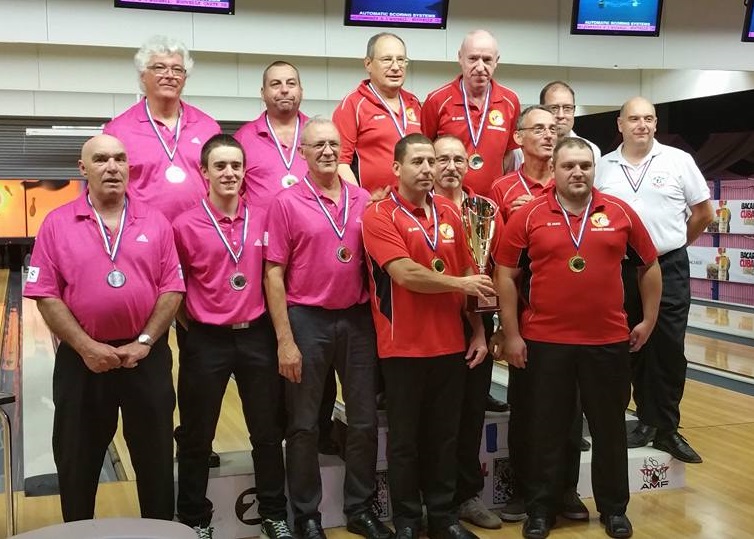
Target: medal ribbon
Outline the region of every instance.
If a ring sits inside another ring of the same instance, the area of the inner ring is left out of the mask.
[[[157,125],[152,116],[149,108],[147,104],[147,100],[145,97],[145,108],[148,119],[156,135],[169,159],[172,162],[177,151],[181,130],[181,121],[183,113],[183,107],[180,108],[179,113],[178,120],[175,131],[175,146],[171,151],[163,138]]]
[[[349,199],[348,182],[343,182],[344,194],[345,199],[344,206],[344,215],[342,228],[338,228],[334,219],[323,203],[320,197],[306,176],[302,179],[312,193],[319,205],[322,211],[339,239],[342,240],[345,234],[349,215]]]
[[[227,239],[223,233],[218,222],[211,211],[205,199],[203,199],[202,204],[214,227],[234,262],[237,266],[240,259],[246,242],[248,230],[248,220],[249,212],[248,205],[245,205],[244,209],[243,228],[241,244],[237,253],[234,252]]]
[[[462,80],[459,82],[463,97],[463,101],[468,130],[469,131],[472,143],[475,149],[477,147],[482,134],[489,105],[491,90],[491,84],[488,84],[482,113],[479,124],[478,130],[475,132],[473,128],[466,90]]]
[[[293,144],[290,153],[289,159],[286,159],[281,143],[279,141],[266,113],[265,114],[265,120],[270,133],[280,156],[284,164],[287,171],[290,172],[295,156],[296,147],[298,146],[299,136],[300,117],[297,116]]]
[[[519,169],[519,171],[517,171],[519,178],[520,182],[526,191],[528,195],[533,196],[525,180]]]
[[[416,217],[401,204],[391,191],[390,195],[392,199],[396,204],[417,226],[424,236],[427,244],[432,250],[434,252],[436,251],[438,236],[439,225],[437,217],[437,211],[433,200],[433,196],[430,192],[430,197],[432,197],[431,205],[433,221],[434,221],[434,239],[430,239],[429,235]]]
[[[117,255],[120,245],[124,227],[128,202],[127,198],[124,199],[124,206],[120,218],[118,234],[113,245],[111,246],[103,220],[92,204],[89,194],[87,194],[87,201],[95,216],[101,236],[103,240],[105,250],[113,265]]]
[[[401,115],[402,113],[402,126],[392,109],[375,89],[370,81],[368,85],[370,90],[378,99],[389,114],[401,138],[405,136],[407,127],[407,119],[405,107],[402,97],[399,92],[399,95],[398,93]]]
[[[621,165],[621,167],[632,188],[635,193],[637,193],[643,181],[654,158],[653,155],[648,162],[642,167],[638,181],[633,179],[634,178],[629,168],[625,165]]]
[[[569,234],[576,249],[578,255],[580,245],[581,245],[587,221],[588,221],[590,213],[592,198],[590,194],[587,206],[583,214],[583,217],[579,232],[577,237],[573,234],[567,212],[561,203],[557,195],[555,197],[565,219],[565,223],[568,229]]]

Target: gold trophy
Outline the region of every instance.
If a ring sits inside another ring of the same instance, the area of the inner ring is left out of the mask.
[[[493,238],[495,231],[495,217],[498,211],[497,205],[487,198],[479,196],[465,198],[461,207],[461,215],[464,235],[472,257],[477,265],[480,274],[484,274],[487,267]],[[498,296],[494,295],[481,298],[474,296],[469,296],[467,302],[467,311],[480,313],[487,312],[496,312],[500,310]]]

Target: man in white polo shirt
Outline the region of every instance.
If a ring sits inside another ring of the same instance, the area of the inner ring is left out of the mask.
[[[662,297],[657,324],[646,345],[632,356],[634,396],[639,424],[628,436],[628,447],[641,447],[654,440],[653,446],[687,463],[700,463],[702,459],[678,432],[680,417],[679,405],[683,395],[687,362],[683,351],[690,300],[689,262],[686,245],[695,241],[714,217],[709,190],[704,177],[689,154],[658,142],[654,137],[657,126],[657,118],[654,105],[643,97],[634,97],[623,104],[617,122],[624,141],[616,150],[603,157],[598,165],[596,186],[602,191],[626,200],[636,211],[646,226],[658,251],[663,279]],[[641,320],[641,301],[636,284],[636,268],[624,264],[625,306],[631,328]]]

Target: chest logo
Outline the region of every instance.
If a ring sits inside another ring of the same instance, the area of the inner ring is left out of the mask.
[[[666,184],[666,176],[664,175],[656,175],[651,178],[651,185],[656,188],[663,188]]]
[[[443,239],[449,240],[454,238],[454,231],[453,227],[449,224],[445,223],[441,223],[439,226],[439,231]]]
[[[609,226],[610,222],[606,214],[601,212],[596,212],[590,216],[590,220],[593,226],[599,228],[603,228]]]
[[[488,117],[490,124],[495,126],[499,126],[503,125],[504,121],[503,113],[498,110],[494,109],[489,112]]]
[[[413,108],[407,108],[405,111],[406,116],[408,121],[414,122],[418,121],[417,120],[416,114]]]

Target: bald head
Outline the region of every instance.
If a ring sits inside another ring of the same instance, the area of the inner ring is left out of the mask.
[[[652,147],[657,126],[657,119],[654,105],[644,97],[637,96],[626,101],[621,108],[617,121],[618,129],[623,137],[624,148],[640,154],[646,154]]]
[[[493,35],[489,31],[481,29],[470,31],[464,38],[459,51],[459,55],[470,48],[484,47],[494,51],[497,60],[498,52],[498,46],[497,41]]]
[[[87,140],[82,147],[81,152],[81,158],[83,161],[86,157],[90,157],[95,153],[107,149],[117,151],[121,151],[125,156],[125,148],[118,138],[109,135],[103,134],[101,135],[97,135]]]
[[[125,149],[121,141],[111,135],[98,135],[86,141],[81,150],[81,157],[78,163],[79,169],[83,177],[87,179],[89,192],[93,200],[97,202],[110,201],[122,201],[128,181],[128,163]]]
[[[627,117],[627,111],[632,111],[638,108],[647,110],[651,109],[653,115],[656,115],[655,108],[653,104],[647,99],[641,96],[635,96],[627,101],[621,106],[620,113],[620,117]]]
[[[458,57],[462,72],[463,81],[466,91],[477,97],[484,95],[494,74],[499,56],[497,40],[487,30],[475,30],[466,35],[458,53]]]

